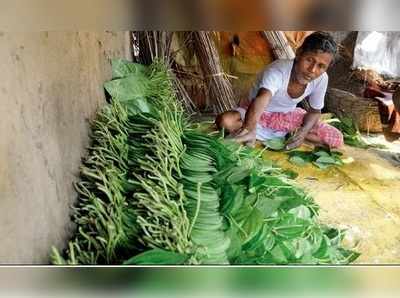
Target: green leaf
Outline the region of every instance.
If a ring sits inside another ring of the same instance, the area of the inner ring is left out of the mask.
[[[355,261],[361,254],[357,252],[351,250],[347,250],[339,247],[338,250],[347,261],[346,263],[351,263]]]
[[[232,214],[236,222],[240,223],[244,221],[249,217],[252,212],[252,208],[246,201],[246,204],[242,204],[244,205],[234,213]]]
[[[233,169],[231,174],[228,176],[227,181],[228,183],[232,184],[236,184],[244,179],[250,175],[250,171],[248,167],[246,166],[241,166]]]
[[[336,163],[336,159],[330,156],[322,156],[320,157],[314,162],[319,163],[330,164],[334,164]]]
[[[287,264],[288,262],[288,261],[284,252],[280,245],[278,244],[279,245],[275,245],[275,246],[270,252],[271,255],[275,264]]]
[[[269,231],[265,236],[263,242],[264,248],[267,252],[268,251],[272,250],[275,244],[275,238],[273,234]]]
[[[244,201],[244,186],[240,185],[235,185],[227,184],[224,188],[223,192],[221,212],[225,214],[233,214],[237,212],[242,206]]]
[[[114,79],[121,78],[125,77],[129,75],[141,73],[146,74],[148,70],[148,67],[144,65],[131,62],[127,60],[121,59],[113,59],[112,62],[112,78]]]
[[[180,265],[185,263],[189,259],[189,255],[168,251],[161,249],[156,248],[148,251],[146,251],[131,258],[123,263],[125,265]]]
[[[257,171],[257,169],[253,169],[251,172],[250,179],[249,191],[250,193],[254,193],[265,183],[266,183],[267,178],[265,176],[261,176]]]
[[[228,219],[229,225],[229,227],[226,232],[226,236],[230,238],[230,245],[228,249],[226,250],[226,254],[229,260],[231,261],[239,256],[242,250],[241,251],[242,245],[242,241],[239,235],[239,231],[236,225],[234,224]]]
[[[146,96],[149,85],[149,79],[144,76],[129,76],[127,77],[113,80],[105,83],[104,86],[107,92],[114,98],[118,100],[123,101],[131,100],[137,98],[143,98]]]
[[[293,180],[297,178],[299,174],[293,170],[288,169],[284,169],[286,170],[283,170],[282,175],[283,173],[286,177],[286,178],[290,179],[294,179]]]
[[[330,157],[330,154],[328,152],[321,150],[317,151],[312,153],[315,155],[321,157]]]
[[[298,166],[305,166],[308,162],[301,157],[299,156],[293,156],[289,158],[289,162],[290,162]]]
[[[305,232],[306,232],[307,228],[311,223],[307,220],[304,220],[300,218],[298,218],[294,215],[289,213],[287,213],[282,216],[280,221],[276,224],[272,228],[274,232],[277,236],[278,237],[282,239],[291,239],[299,237],[302,237]]]
[[[253,208],[252,212],[250,214],[243,224],[242,229],[246,232],[247,236],[247,240],[248,239],[254,236],[263,226],[263,215],[257,208]]]
[[[294,256],[296,259],[300,259],[304,257],[305,256],[311,256],[312,249],[312,245],[311,244],[307,239],[301,238],[299,239],[294,239],[292,242],[292,244],[294,248]]]
[[[275,151],[281,150],[285,148],[285,138],[274,138],[272,139],[266,140],[264,143],[264,145],[268,148],[272,150],[277,150]]]
[[[353,121],[352,118],[346,117],[344,117],[340,119],[343,124],[349,128],[354,128],[354,126],[355,126]]]
[[[256,207],[260,210],[264,217],[265,218],[269,217],[274,213],[277,211],[281,204],[285,199],[283,198],[277,198],[273,199],[265,198],[260,198],[257,203]]]
[[[329,238],[328,238],[324,235],[321,241],[320,246],[317,251],[313,254],[313,257],[320,259],[321,259],[327,256],[329,245]]]
[[[293,209],[289,210],[289,213],[294,215],[299,218],[306,220],[312,219],[311,218],[311,214],[310,210],[306,206],[302,205],[295,208],[291,208]]]
[[[298,150],[289,152],[290,157],[296,156],[301,158],[306,162],[312,162],[314,159],[315,158],[312,152],[305,151],[300,151]]]
[[[262,225],[261,229],[251,238],[243,244],[242,249],[248,251],[256,250],[259,247],[263,245],[264,239],[267,233],[267,229],[266,229],[265,225]]]

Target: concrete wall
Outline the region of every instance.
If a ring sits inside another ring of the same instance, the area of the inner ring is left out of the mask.
[[[111,77],[110,57],[128,57],[128,32],[74,32],[0,33],[0,168],[0,264],[29,264],[48,263],[50,249],[52,245],[62,248],[70,236],[72,225],[70,219],[70,207],[76,199],[72,184],[77,178],[81,158],[85,153],[85,148],[88,144],[88,120],[94,117],[96,109],[105,102],[102,84]]]

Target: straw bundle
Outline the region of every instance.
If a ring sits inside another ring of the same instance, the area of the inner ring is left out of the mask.
[[[283,32],[281,31],[263,31],[264,36],[272,47],[273,52],[277,59],[293,59],[295,58],[295,54],[293,50],[289,44]]]
[[[134,34],[134,46],[136,46],[137,52],[135,58],[136,58],[136,62],[148,65],[152,63],[156,60],[160,60],[170,67],[170,73],[172,77],[175,90],[178,98],[183,104],[187,112],[190,114],[194,113],[196,108],[194,103],[190,98],[182,83],[175,75],[172,69],[173,59],[173,53],[171,53],[171,43],[174,32],[160,31],[136,31]]]
[[[208,107],[212,108],[214,112],[220,113],[234,108],[235,106],[234,95],[232,86],[221,66],[219,55],[211,36],[210,32],[202,31],[197,31],[192,33],[193,40],[198,61],[204,76],[206,80],[206,84],[208,89]]]

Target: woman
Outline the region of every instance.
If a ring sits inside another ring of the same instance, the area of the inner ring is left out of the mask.
[[[256,139],[262,140],[284,136],[290,132],[294,133],[293,137],[289,140],[286,149],[290,149],[300,146],[306,139],[315,143],[325,145],[331,148],[337,148],[343,145],[343,136],[339,130],[327,124],[319,122],[321,111],[324,105],[324,99],[328,83],[327,69],[334,59],[337,49],[336,43],[328,33],[320,32],[314,32],[305,39],[302,46],[298,49],[294,60],[277,60],[270,64],[259,77],[254,87],[250,93],[251,104],[246,108],[239,108],[235,111],[225,112],[217,117],[216,123],[219,128],[223,128],[228,132],[239,142],[245,142],[252,145]],[[310,107],[309,112],[296,107],[298,103],[308,97]]]

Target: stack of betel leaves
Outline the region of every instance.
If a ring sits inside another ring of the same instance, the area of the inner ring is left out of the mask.
[[[340,166],[344,164],[344,162],[341,157],[342,153],[338,151],[332,151],[326,148],[317,147],[312,151],[304,151],[296,150],[288,152],[290,162],[298,166],[304,166],[310,163],[321,169],[325,169],[335,165]]]
[[[344,162],[341,158],[343,154],[338,151],[330,150],[329,148],[321,147],[315,147],[314,151],[308,151],[296,150],[286,151],[289,157],[289,162],[298,166],[304,166],[308,164],[311,164],[321,169],[326,169],[332,166],[340,166],[344,164]],[[264,142],[265,147],[270,150],[277,151],[284,151],[287,141],[283,138],[272,138],[274,139],[269,139]]]
[[[318,208],[311,198],[294,184],[286,173],[261,157],[262,152],[200,132],[193,127],[176,97],[166,66],[158,61],[148,67],[116,59],[113,63],[113,80],[105,84],[105,88],[112,98],[111,103],[105,106],[94,121],[91,147],[81,169],[81,178],[76,187],[79,197],[72,214],[77,229],[66,250],[61,254],[53,247],[52,260],[54,264],[292,264],[347,264],[356,259],[360,254],[342,247],[343,231],[327,227],[317,220]]]

